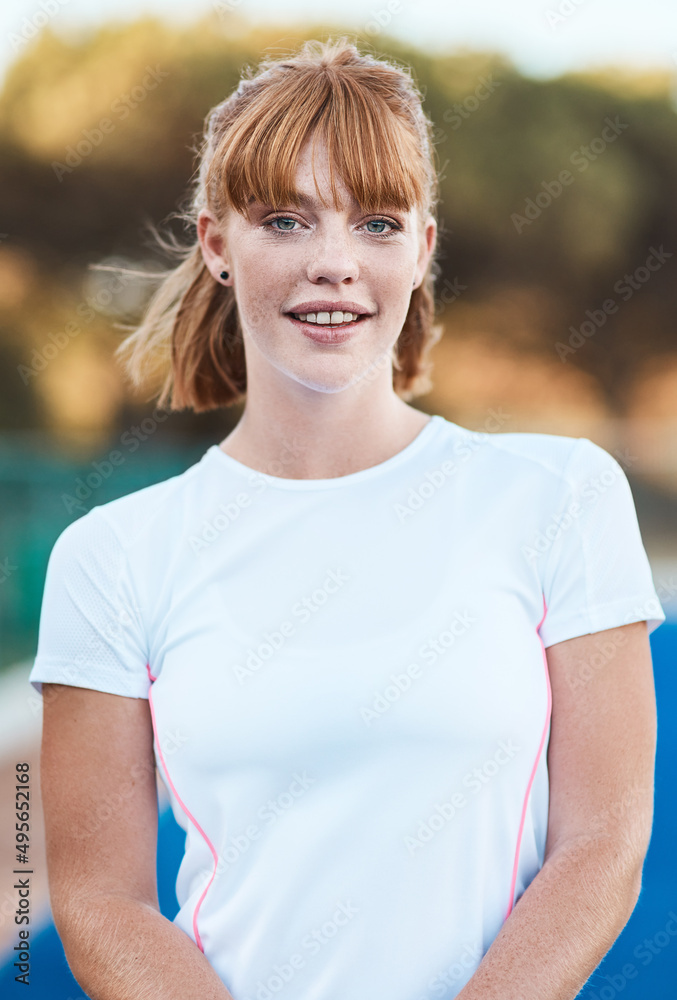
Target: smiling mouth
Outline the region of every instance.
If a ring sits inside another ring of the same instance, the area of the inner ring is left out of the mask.
[[[368,314],[358,314],[350,312],[336,311],[331,313],[327,312],[310,313],[306,314],[294,313],[287,314],[296,320],[302,322],[315,326],[321,329],[338,329],[349,326],[368,318]]]

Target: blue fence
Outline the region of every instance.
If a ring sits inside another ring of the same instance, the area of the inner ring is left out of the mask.
[[[209,443],[180,444],[154,440],[152,449],[122,450],[117,442],[121,463],[115,466],[108,459],[109,452],[103,452],[92,462],[77,462],[54,454],[48,438],[43,435],[26,434],[23,442],[0,435],[0,626],[0,669],[33,656],[35,652],[45,572],[50,551],[60,531],[92,507],[180,473],[200,459]]]

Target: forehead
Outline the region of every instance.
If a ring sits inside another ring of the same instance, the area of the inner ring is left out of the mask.
[[[272,183],[255,193],[251,190],[246,201],[248,214],[250,208],[271,207],[275,209],[292,205],[302,209],[315,212],[330,210],[339,212],[372,211],[397,211],[406,215],[415,212],[415,205],[408,208],[403,205],[401,196],[397,198],[389,197],[387,190],[381,190],[380,197],[368,183],[362,187],[370,189],[368,195],[366,190],[362,192],[368,198],[370,205],[362,204],[354,192],[351,185],[343,176],[341,163],[331,156],[325,137],[317,132],[310,132],[302,142],[297,155],[294,170],[287,173],[288,184],[285,199],[270,198],[265,188],[275,188],[278,170],[272,169],[267,177]]]

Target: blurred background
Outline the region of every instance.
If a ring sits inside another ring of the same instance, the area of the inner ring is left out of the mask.
[[[153,270],[166,266],[149,237],[149,222],[181,233],[169,216],[183,197],[196,165],[194,150],[207,111],[236,87],[244,67],[295,48],[303,39],[348,33],[360,47],[411,65],[433,122],[441,180],[438,312],[445,334],[432,353],[434,389],[412,404],[479,431],[500,415],[501,432],[530,431],[588,437],[617,457],[630,481],[657,591],[669,620],[651,637],[659,707],[656,813],[642,896],[628,926],[580,996],[595,1000],[677,997],[677,872],[672,851],[675,829],[673,761],[677,746],[675,664],[677,616],[677,13],[672,0],[487,0],[473,5],[404,0],[287,2],[282,15],[273,0],[193,0],[189,8],[175,0],[27,0],[3,7],[0,16],[0,761],[3,834],[0,851],[0,987],[19,996],[12,963],[16,943],[12,791],[17,760],[30,762],[33,790],[38,793],[40,701],[28,688],[48,555],[60,530],[92,507],[183,471],[238,423],[241,406],[205,414],[158,412],[148,394],[133,394],[112,354],[124,335],[118,324],[138,318],[149,293],[149,283],[89,269],[93,262]],[[32,817],[33,997],[81,1000],[50,923],[39,801]],[[160,879],[167,914],[175,911],[172,885],[182,837],[162,813]],[[122,452],[123,462],[111,465],[110,451]]]

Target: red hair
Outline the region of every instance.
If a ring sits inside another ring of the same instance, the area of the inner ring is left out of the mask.
[[[294,181],[300,151],[307,138],[323,139],[328,149],[332,197],[337,208],[336,171],[364,211],[375,211],[388,204],[403,210],[418,209],[421,234],[426,217],[436,212],[438,196],[431,122],[423,112],[420,94],[408,70],[359,51],[344,35],[335,42],[306,41],[298,52],[285,58],[264,58],[255,74],[247,68],[236,91],[210,111],[206,118],[198,171],[188,210],[173,214],[195,228],[199,211],[206,207],[220,220],[230,208],[245,215],[251,195],[275,208],[297,200]],[[149,377],[164,378],[157,405],[199,412],[240,402],[246,395],[245,353],[234,290],[215,281],[205,264],[198,239],[186,247],[155,233],[161,247],[182,261],[177,267],[161,273],[161,283],[151,298],[140,325],[116,348],[134,384],[140,386]],[[393,351],[393,389],[405,400],[430,390],[428,351],[442,334],[434,325],[433,254],[421,285],[412,292],[408,314]]]

